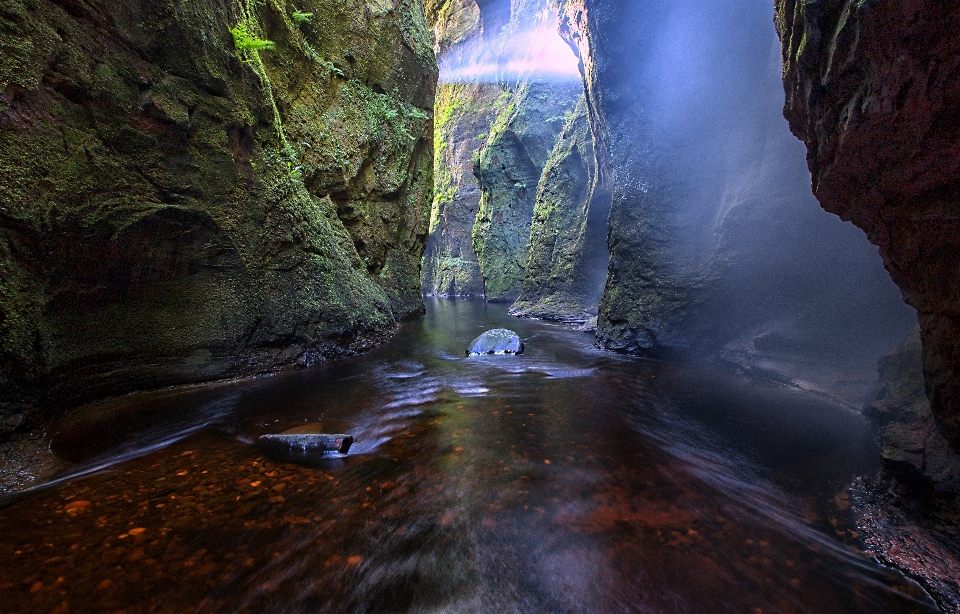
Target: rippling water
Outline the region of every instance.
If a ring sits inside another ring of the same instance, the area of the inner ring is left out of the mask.
[[[543,323],[508,318],[505,307],[474,302],[430,300],[426,318],[404,324],[394,341],[370,353],[305,371],[239,383],[123,399],[80,414],[64,427],[54,449],[75,463],[73,474],[0,511],[0,610],[7,612],[691,612],[933,612],[932,603],[916,585],[858,553],[843,488],[854,476],[877,470],[873,432],[861,417],[789,388],[695,367],[618,356],[593,349],[590,335]],[[349,432],[357,439],[348,457],[314,468],[270,462],[252,445],[258,435],[319,421],[327,432]],[[528,351],[520,357],[463,358],[464,347],[482,331],[503,325],[520,333]]]

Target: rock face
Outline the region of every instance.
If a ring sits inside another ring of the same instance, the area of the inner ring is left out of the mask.
[[[960,459],[937,427],[924,387],[920,333],[917,328],[897,349],[881,359],[879,365],[879,385],[874,399],[865,406],[864,413],[879,422],[882,470],[878,475],[858,479],[851,490],[854,515],[865,546],[872,556],[903,571],[920,582],[931,594],[945,612],[960,612],[960,508],[957,504],[957,495],[960,491]]]
[[[523,352],[524,346],[518,334],[507,329],[494,329],[484,333],[475,339],[471,343],[466,352],[468,356],[477,355],[500,354],[519,354]]]
[[[606,241],[610,196],[605,186],[599,185],[593,142],[585,96],[582,95],[566,124],[540,178],[530,233],[530,245],[521,294],[509,311],[513,315],[581,324],[595,317],[602,292],[608,260]]]
[[[879,386],[874,400],[867,404],[863,413],[876,419],[881,427],[880,438],[883,468],[913,490],[947,494],[960,492],[960,458],[952,452],[948,443],[937,429],[924,388],[919,330],[915,330],[895,351],[882,358],[879,364]]]
[[[851,404],[860,405],[874,380],[876,359],[898,343],[912,326],[913,316],[885,274],[874,250],[856,229],[824,214],[811,196],[800,148],[781,118],[782,83],[770,7],[753,2],[701,3],[694,0],[617,3],[594,0],[561,1],[562,33],[576,47],[582,61],[590,121],[596,149],[599,186],[610,189],[609,267],[598,316],[598,344],[610,350],[643,355],[721,356],[745,369],[828,390]]]
[[[128,391],[262,371],[362,350],[388,338],[397,318],[421,312],[419,261],[427,234],[426,212],[432,195],[432,112],[437,67],[421,4],[412,0],[270,2],[194,0],[55,2],[48,0],[10,0],[0,8],[0,301],[0,421],[27,430],[56,410],[84,400]]]
[[[530,238],[530,226],[540,175],[581,88],[577,82],[558,83],[529,73],[505,72],[498,69],[524,59],[514,39],[528,37],[537,26],[554,14],[549,0],[518,2],[487,0],[483,2],[452,1],[428,3],[428,17],[433,17],[434,34],[442,68],[439,88],[436,111],[436,193],[431,213],[430,234],[423,264],[423,292],[432,296],[476,296],[498,301],[513,301],[521,292]]]
[[[957,529],[957,518],[932,518],[906,509],[917,507],[917,501],[896,492],[894,487],[880,476],[872,478],[857,478],[850,491],[851,509],[867,553],[887,565],[897,568],[921,584],[935,600],[944,613],[953,614],[960,612],[960,533]]]
[[[438,86],[435,119],[435,194],[431,211],[429,237],[423,260],[423,292],[428,295],[484,297],[483,277],[471,238],[480,202],[480,189],[473,173],[473,153],[479,149],[500,106],[503,91],[494,84],[449,83]]]
[[[900,287],[906,301],[919,311],[926,388],[935,418],[956,450],[960,447],[960,222],[960,87],[960,9],[955,4],[930,1],[845,4],[777,1],[777,25],[782,42],[786,101],[784,112],[794,133],[806,144],[814,192],[823,207],[860,227],[879,248],[888,272]]]
[[[539,180],[555,143],[578,94],[576,86],[568,87],[545,83],[525,83],[509,94],[492,125],[487,139],[475,158],[473,170],[481,190],[479,208],[472,233],[473,243],[484,279],[485,295],[488,300],[513,302],[521,293],[529,247],[530,230]]]
[[[434,32],[435,48],[438,56],[443,56],[453,49],[472,41],[481,35],[483,30],[482,25],[480,8],[477,3],[472,0],[425,0],[426,17]]]

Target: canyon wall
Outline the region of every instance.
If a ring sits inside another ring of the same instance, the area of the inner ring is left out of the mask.
[[[529,250],[530,232],[539,181],[549,156],[566,121],[565,114],[571,110],[578,94],[576,86],[566,87],[548,83],[527,82],[507,93],[502,107],[491,125],[487,138],[475,155],[474,170],[481,192],[476,222],[472,231],[473,244],[484,279],[486,300],[513,302],[521,294]]]
[[[430,230],[422,269],[423,291],[427,295],[481,297],[485,295],[483,277],[472,240],[472,233],[480,203],[480,189],[473,171],[473,157],[485,138],[502,102],[503,91],[494,84],[474,83],[443,83],[438,86],[435,115],[435,193],[430,216]]]
[[[521,294],[510,309],[511,315],[562,321],[583,326],[596,318],[598,305],[602,294],[608,259],[606,240],[610,200],[609,190],[597,172],[597,164],[585,95],[581,95],[554,148],[539,181],[530,233],[530,248],[525,268]]]
[[[259,372],[363,350],[391,336],[398,318],[422,312],[418,263],[427,237],[427,213],[432,194],[432,115],[437,68],[422,4],[413,0],[270,0],[150,0],[11,0],[0,7],[0,268],[0,435],[33,427],[64,408],[89,399],[136,390]]]
[[[555,9],[549,0],[489,0],[482,2],[451,0],[427,5],[442,69],[436,113],[436,192],[431,213],[430,233],[423,263],[422,289],[427,295],[480,297],[496,301],[513,301],[521,292],[531,238],[530,230],[541,174],[582,88],[577,78],[561,80],[537,72],[535,57],[543,43],[534,33],[540,27],[556,28]]]
[[[598,318],[598,344],[610,350],[650,356],[720,357],[748,371],[819,389],[858,407],[876,379],[876,359],[900,342],[916,320],[883,270],[875,250],[853,226],[824,214],[810,193],[802,146],[791,136],[782,117],[782,89],[778,42],[772,22],[772,7],[746,0],[612,3],[599,0],[561,0],[562,31],[581,59],[599,172],[612,191],[608,239],[610,262]]]
[[[813,3],[778,0],[777,26],[782,42],[783,73],[786,96],[784,112],[795,135],[805,143],[813,190],[823,208],[858,226],[879,249],[887,269],[919,316],[925,386],[935,419],[955,449],[960,449],[960,36],[960,9],[950,3],[930,1],[850,3]]]

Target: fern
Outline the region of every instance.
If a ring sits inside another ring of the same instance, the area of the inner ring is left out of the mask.
[[[230,30],[234,40],[235,48],[238,54],[244,62],[253,62],[252,58],[248,57],[246,52],[253,51],[258,51],[271,50],[275,49],[276,45],[273,41],[257,38],[251,34],[246,23],[240,21],[235,27]]]
[[[296,11],[292,13],[292,17],[295,21],[303,23],[310,22],[314,15],[312,12],[302,12]]]

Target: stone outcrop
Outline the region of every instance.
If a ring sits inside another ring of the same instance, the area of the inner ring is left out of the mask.
[[[509,93],[492,125],[486,141],[476,154],[473,168],[481,190],[479,208],[472,232],[473,244],[484,279],[486,300],[512,302],[521,294],[529,246],[530,230],[539,182],[548,158],[566,121],[565,115],[572,109],[578,94],[576,86],[566,86],[547,83],[525,83]]]
[[[549,0],[513,1],[501,0],[428,2],[427,15],[433,19],[436,48],[441,60],[441,78],[436,107],[436,193],[431,213],[430,234],[423,264],[423,290],[427,295],[484,297],[489,300],[513,301],[521,291],[530,237],[530,225],[540,175],[579,92],[579,85],[550,82],[535,75],[499,70],[517,59],[519,51],[514,39],[525,37],[553,13]]]
[[[871,554],[917,578],[931,592],[945,611],[960,612],[958,529],[960,522],[960,354],[960,228],[960,41],[960,9],[951,3],[931,2],[812,3],[778,0],[776,22],[781,41],[786,102],[783,110],[795,135],[805,143],[813,190],[824,209],[856,224],[879,249],[886,267],[908,303],[917,309],[920,329],[895,352],[881,361],[881,385],[876,399],[866,410],[880,421],[883,470],[879,476],[860,481],[853,490],[857,523]]]
[[[480,202],[480,189],[473,171],[473,154],[479,149],[497,113],[503,92],[495,84],[445,83],[438,87],[435,117],[435,193],[430,216],[430,232],[423,260],[423,292],[428,295],[484,297],[483,278],[471,238]]]
[[[34,428],[46,415],[81,401],[129,391],[259,372],[362,350],[388,338],[398,318],[422,312],[418,265],[427,234],[426,212],[432,195],[432,120],[436,65],[422,4],[411,0],[275,1],[264,4],[238,0],[75,1],[11,0],[0,7],[0,280],[0,422],[22,430]]]
[[[512,315],[562,321],[582,325],[595,317],[602,292],[608,260],[606,240],[610,200],[609,192],[603,184],[598,187],[596,161],[585,96],[582,95],[565,126],[540,178],[530,233],[530,245],[521,294],[509,311]]]
[[[916,2],[814,3],[778,0],[777,25],[782,42],[786,103],[784,112],[794,133],[806,144],[813,189],[823,208],[853,222],[879,247],[886,268],[903,293],[905,300],[918,310],[926,386],[934,416],[955,449],[960,448],[960,160],[960,16],[960,9],[955,4],[922,0]]]
[[[955,503],[960,489],[960,457],[954,453],[936,425],[924,387],[920,333],[916,328],[896,350],[885,356],[879,362],[879,382],[875,397],[865,405],[864,413],[879,422],[882,470],[879,474],[858,479],[851,489],[852,511],[866,549],[874,557],[905,572],[925,587],[945,612],[960,612],[960,510]]]
[[[877,420],[881,428],[880,439],[883,468],[905,485],[920,493],[935,496],[960,492],[960,457],[953,453],[935,423],[924,388],[919,330],[915,330],[897,349],[881,359],[879,365],[879,383],[875,398],[866,405],[863,413]]]
[[[782,83],[770,6],[748,2],[719,5],[692,1],[615,4],[598,0],[561,1],[562,32],[580,54],[601,183],[611,190],[608,245],[610,262],[598,317],[598,344],[610,350],[653,356],[719,356],[746,370],[820,390],[858,407],[875,379],[875,361],[904,337],[914,319],[883,270],[875,251],[855,229],[823,214],[810,194],[800,146],[790,135],[781,116]]]

